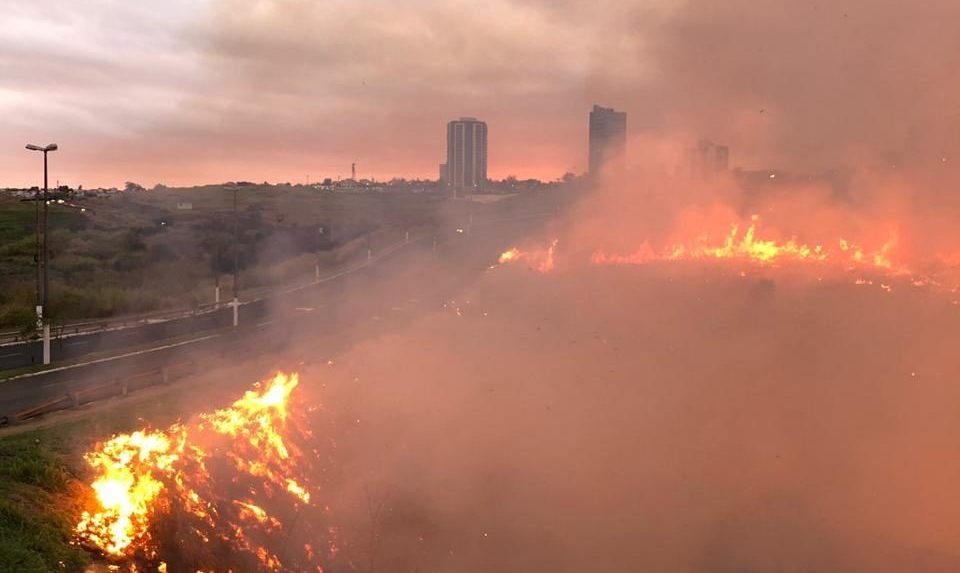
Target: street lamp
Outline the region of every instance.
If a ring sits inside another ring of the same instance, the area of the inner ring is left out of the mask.
[[[51,360],[50,349],[50,328],[49,317],[44,316],[45,310],[49,315],[48,260],[48,182],[47,153],[58,149],[57,144],[53,143],[43,147],[31,144],[26,145],[27,150],[43,152],[44,162],[43,210],[42,231],[43,235],[42,264],[38,260],[38,264],[42,270],[42,301],[37,301],[37,315],[38,327],[42,325],[43,339],[43,365],[49,365]],[[39,210],[38,213],[38,244],[39,242]]]
[[[233,286],[233,299],[232,303],[233,309],[233,326],[238,327],[239,293],[238,283],[239,269],[239,237],[238,214],[238,186],[233,186],[233,207],[234,229]]]

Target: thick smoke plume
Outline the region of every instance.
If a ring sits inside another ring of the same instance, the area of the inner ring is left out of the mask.
[[[951,305],[921,291],[885,293],[849,285],[820,285],[742,278],[712,271],[677,273],[661,267],[594,268],[537,273],[518,265],[497,267],[445,309],[396,334],[363,343],[319,374],[327,381],[329,406],[341,413],[346,431],[337,441],[345,479],[343,490],[331,492],[341,516],[356,516],[343,527],[352,549],[370,558],[371,570],[550,571],[614,570],[703,571],[946,571],[955,566],[956,505],[950,501],[960,466],[950,437],[957,430],[955,378],[960,372],[950,341],[960,319]]]
[[[730,142],[746,165],[819,171],[851,160],[868,161],[889,166],[915,164],[931,167],[945,158],[956,160],[958,145],[956,135],[960,122],[956,104],[960,83],[953,69],[960,42],[948,24],[960,17],[960,6],[948,0],[933,0],[920,6],[901,0],[864,0],[796,2],[714,2],[696,0],[685,2],[653,32],[650,51],[657,70],[648,87],[635,85],[633,93],[647,93],[638,112],[644,123],[689,131]]]
[[[952,382],[960,373],[951,341],[960,324],[953,293],[875,270],[892,290],[864,286],[843,268],[828,274],[821,263],[784,264],[749,261],[655,261],[649,264],[598,266],[588,256],[600,249],[628,251],[645,241],[664,244],[705,233],[723,234],[758,213],[770,239],[827,242],[840,235],[869,246],[895,232],[898,242],[890,255],[898,264],[948,275],[957,244],[947,232],[954,208],[916,172],[898,174],[862,169],[839,186],[830,181],[795,180],[752,188],[731,174],[702,180],[650,172],[640,180],[614,181],[586,193],[566,213],[515,245],[521,255],[556,244],[555,265],[544,271],[539,256],[497,262],[496,238],[476,233],[470,240],[489,247],[491,269],[406,328],[358,344],[334,363],[305,373],[323,380],[326,406],[341,417],[337,454],[344,478],[331,492],[348,552],[364,570],[554,571],[617,570],[700,572],[837,570],[854,572],[951,571],[957,566],[955,534],[960,507],[951,500],[960,465],[951,437],[960,426],[953,404],[960,396]]]

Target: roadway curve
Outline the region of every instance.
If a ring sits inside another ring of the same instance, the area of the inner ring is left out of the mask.
[[[476,225],[468,236],[455,234],[434,250],[431,241],[412,241],[372,264],[308,287],[250,302],[240,307],[241,328],[231,329],[232,309],[228,308],[198,316],[118,330],[70,337],[87,341],[83,344],[63,345],[54,356],[62,361],[94,352],[118,350],[111,356],[0,380],[0,418],[79,389],[147,370],[191,360],[202,365],[223,360],[239,362],[251,356],[278,352],[307,337],[317,341],[317,352],[328,356],[344,343],[343,333],[354,332],[357,338],[401,325],[424,312],[434,310],[452,298],[495,261],[499,253],[525,233],[543,223],[543,217],[498,220]],[[138,345],[149,345],[141,350],[127,350]]]

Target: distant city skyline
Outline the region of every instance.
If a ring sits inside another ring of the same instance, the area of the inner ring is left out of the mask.
[[[925,18],[905,19],[898,4],[852,0],[815,9],[788,1],[576,0],[565,2],[514,0],[456,5],[437,0],[322,2],[278,0],[52,1],[6,2],[0,36],[0,186],[37,185],[36,159],[21,149],[29,141],[56,141],[61,145],[50,174],[71,185],[122,186],[125,181],[187,185],[233,180],[294,182],[349,175],[354,160],[364,177],[436,177],[445,142],[437,136],[449,118],[467,114],[482,117],[496,134],[496,153],[489,158],[488,177],[551,178],[588,171],[583,112],[598,102],[630,114],[631,165],[641,144],[660,138],[669,143],[707,136],[736,150],[737,164],[812,173],[846,164],[933,162],[960,155],[960,117],[951,110],[959,92],[951,60],[932,55],[958,53],[960,37],[948,30],[960,11],[955,0],[925,1]],[[891,40],[918,49],[888,51]]]
[[[144,184],[189,185],[234,180],[292,182],[349,176],[354,160],[363,177],[437,178],[437,162],[446,153],[442,133],[449,118],[475,114],[496,128],[498,147],[506,151],[488,164],[488,176],[551,179],[586,170],[580,112],[593,96],[584,90],[591,52],[616,49],[613,40],[592,34],[575,43],[558,38],[582,31],[583,22],[560,24],[548,6],[535,7],[513,0],[494,7],[466,6],[453,15],[446,6],[417,0],[405,7],[362,0],[334,7],[287,4],[275,1],[169,0],[159,11],[154,3],[107,3],[79,0],[51,9],[43,3],[7,5],[0,34],[0,114],[6,127],[0,133],[0,186],[24,187],[37,184],[35,160],[21,151],[26,141],[55,140],[63,147],[50,169],[66,184],[99,187],[122,186],[127,180]],[[521,55],[511,67],[494,64],[509,56]],[[503,22],[524,21],[523,32]],[[464,21],[472,21],[470,34],[461,29]],[[612,88],[597,82],[598,94]]]

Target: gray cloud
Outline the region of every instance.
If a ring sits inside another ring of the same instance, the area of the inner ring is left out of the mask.
[[[61,167],[77,178],[101,184],[131,178],[177,183],[229,179],[296,179],[306,173],[342,174],[355,159],[367,175],[433,175],[442,153],[443,123],[459,115],[479,115],[491,124],[491,170],[496,177],[508,174],[549,176],[584,168],[586,111],[596,102],[628,110],[632,133],[641,138],[708,136],[732,144],[737,165],[819,169],[853,161],[897,162],[951,155],[958,126],[958,84],[953,75],[960,39],[948,28],[960,13],[954,2],[934,0],[918,7],[901,0],[790,3],[783,0],[762,3],[665,0],[654,2],[499,0],[482,4],[420,0],[403,3],[367,0],[316,3],[299,0],[218,0],[131,4],[109,0],[87,0],[71,3],[9,4],[9,23],[0,33],[0,108],[13,128],[0,136],[4,149],[17,149],[26,138],[62,141]],[[33,171],[24,157],[3,155],[0,166],[18,185]],[[634,162],[643,162],[645,149],[636,148]]]

